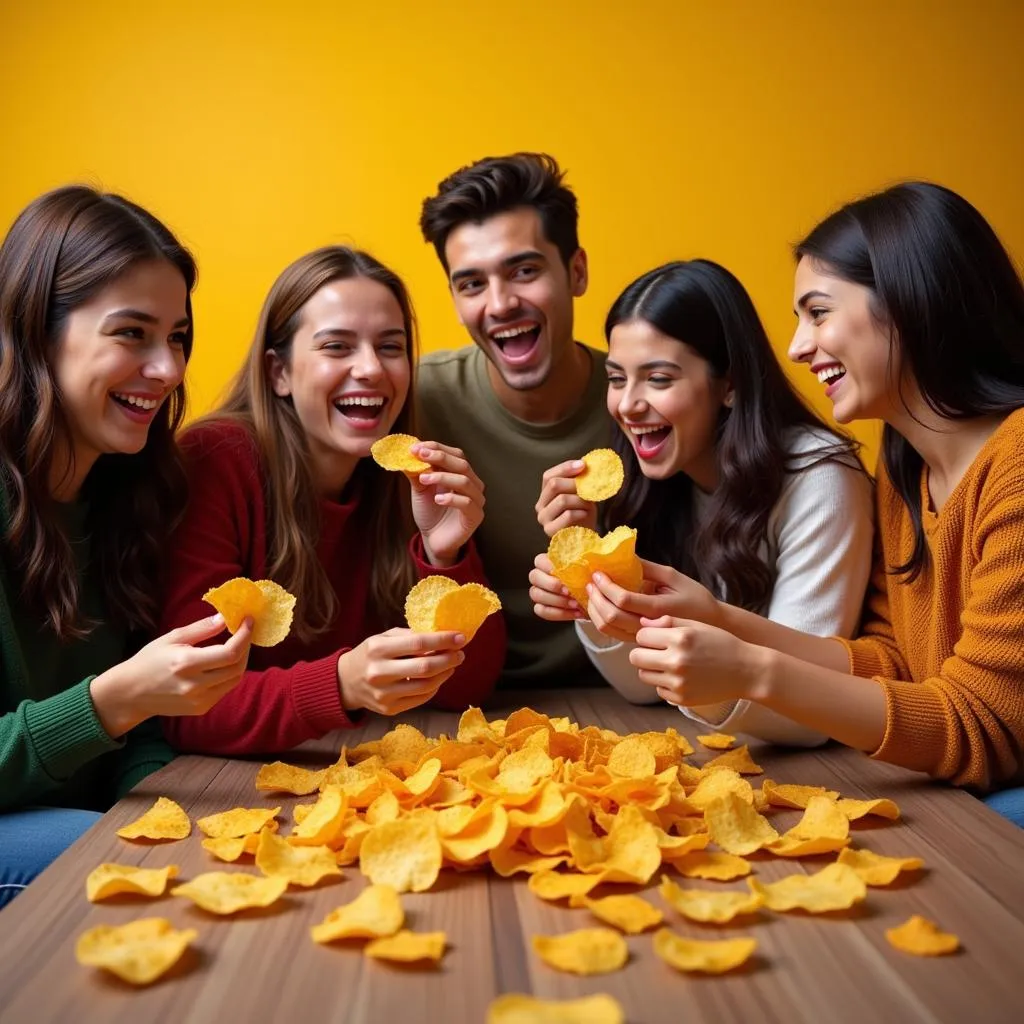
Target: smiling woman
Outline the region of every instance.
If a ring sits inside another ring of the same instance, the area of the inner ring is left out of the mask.
[[[191,494],[189,510],[175,541],[164,622],[169,628],[200,611],[204,592],[231,576],[270,577],[299,597],[292,637],[274,648],[261,648],[242,686],[204,717],[184,726],[169,718],[164,726],[171,741],[182,749],[231,754],[280,751],[352,722],[362,709],[392,715],[424,703],[459,708],[481,701],[492,688],[504,658],[504,628],[500,616],[491,616],[465,653],[466,637],[455,632],[420,634],[401,628],[403,598],[417,578],[438,574],[463,582],[485,582],[471,537],[483,516],[483,487],[460,450],[424,441],[415,452],[431,469],[407,480],[381,469],[369,456],[372,443],[392,431],[414,434],[411,390],[416,325],[405,286],[396,275],[367,253],[332,245],[300,257],[279,276],[264,304],[253,345],[222,409],[195,425],[185,436]]]

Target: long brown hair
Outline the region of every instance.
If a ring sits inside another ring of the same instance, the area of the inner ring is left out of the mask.
[[[80,619],[79,582],[72,548],[60,525],[50,483],[54,457],[71,449],[69,431],[53,369],[54,355],[70,315],[139,261],[166,260],[181,272],[187,287],[185,357],[191,354],[193,333],[190,294],[197,276],[193,257],[154,216],[124,198],[82,186],[68,186],[40,196],[19,215],[0,247],[0,482],[7,512],[2,553],[20,580],[20,601],[38,611],[61,639],[81,638],[93,624]],[[160,572],[166,540],[185,504],[185,480],[174,436],[185,410],[185,388],[182,382],[161,407],[149,429],[146,444],[138,454],[103,454],[87,476],[81,495],[90,503],[87,523],[95,569],[104,586],[105,614],[111,622],[130,630],[151,630],[157,617]]]
[[[415,317],[407,291],[399,276],[365,252],[341,246],[327,246],[302,256],[280,274],[263,305],[252,347],[222,406],[205,419],[212,421],[230,419],[240,423],[252,433],[260,455],[268,517],[268,574],[292,593],[299,595],[293,633],[306,643],[330,627],[337,613],[338,599],[316,552],[320,529],[318,496],[311,471],[308,444],[291,398],[275,394],[267,368],[266,352],[273,350],[285,364],[290,359],[292,343],[306,303],[322,288],[333,281],[362,277],[385,285],[398,302],[409,342],[408,353],[411,368],[415,367],[416,346]],[[403,598],[415,579],[406,549],[413,526],[408,488],[400,474],[383,471],[371,458],[361,459],[352,480],[361,488],[359,512],[373,552],[369,601],[371,613],[383,626],[397,625],[401,620]],[[393,431],[414,434],[412,389],[393,426]]]

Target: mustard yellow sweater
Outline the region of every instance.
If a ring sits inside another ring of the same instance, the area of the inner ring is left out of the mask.
[[[938,513],[931,510],[926,469],[922,474],[920,497],[929,558],[925,569],[912,584],[886,574],[884,567],[905,563],[913,547],[910,516],[883,469],[879,473],[877,496],[880,549],[867,597],[861,637],[845,643],[854,675],[876,678],[885,691],[888,723],[881,746],[871,756],[963,785],[987,789],[1024,778],[1024,409],[1012,413],[992,434]]]

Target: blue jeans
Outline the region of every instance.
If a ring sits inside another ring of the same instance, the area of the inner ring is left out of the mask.
[[[7,813],[0,814],[0,910],[66,849],[100,819],[100,814],[86,810],[34,807]]]
[[[988,807],[1020,827],[1024,828],[1024,787],[1016,787],[1000,791],[983,798]]]

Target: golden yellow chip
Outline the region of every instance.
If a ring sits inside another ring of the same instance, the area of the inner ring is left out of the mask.
[[[755,913],[763,904],[763,899],[758,893],[734,891],[714,891],[682,888],[664,876],[658,890],[667,903],[689,919],[705,923],[721,924],[730,922],[737,916]]]
[[[712,734],[699,735],[696,737],[699,743],[710,749],[719,750],[728,750],[733,747],[735,740],[734,736],[727,734],[717,732]]]
[[[935,956],[953,953],[960,947],[959,939],[955,934],[942,932],[934,922],[919,915],[914,915],[898,927],[886,929],[885,933],[887,941],[897,949],[912,954],[922,956]]]
[[[442,863],[443,853],[440,839],[433,821],[411,816],[373,826],[363,838],[359,853],[360,870],[375,884],[391,885],[399,894],[408,891],[419,892],[429,889],[437,879]]]
[[[197,825],[209,838],[225,838],[240,837],[259,832],[270,823],[281,810],[280,806],[272,808],[236,808],[197,819]]]
[[[255,856],[255,864],[265,876],[283,878],[291,884],[302,887],[310,887],[319,883],[323,878],[341,875],[334,852],[326,846],[295,846],[268,830],[261,832]]]
[[[162,896],[170,879],[178,876],[178,866],[172,865],[158,869],[148,869],[111,863],[103,863],[93,870],[86,878],[86,893],[88,901],[97,902],[112,896],[126,893],[154,897]]]
[[[625,941],[619,932],[608,928],[586,928],[555,936],[533,936],[531,940],[534,950],[545,963],[558,970],[581,975],[608,973],[622,968],[628,960],[629,952]]]
[[[865,849],[844,849],[839,855],[836,863],[848,865],[860,876],[867,885],[875,887],[887,886],[893,882],[901,872],[920,870],[924,865],[924,861],[917,857],[898,858],[880,855]]]
[[[865,800],[842,798],[837,801],[837,806],[851,821],[856,820],[868,815],[872,815],[891,820],[898,820],[900,816],[899,807],[890,799],[873,799]]]
[[[105,968],[125,981],[138,985],[150,984],[161,976],[179,960],[187,947],[199,934],[194,929],[176,930],[167,919],[160,918],[145,918],[119,926],[101,925],[88,930],[79,937],[76,944],[76,959],[81,965]]]
[[[856,903],[863,901],[866,895],[866,885],[856,872],[846,865],[834,863],[811,875],[797,874],[788,876],[777,882],[765,884],[748,877],[747,883],[751,890],[764,898],[765,906],[774,911],[782,912],[800,908],[813,914],[848,909]]]
[[[208,838],[201,840],[202,847],[220,860],[227,862],[235,862],[244,854],[255,855],[260,838],[264,831],[277,832],[277,822],[273,821],[259,833],[254,833],[241,837],[232,837],[212,839]]]
[[[812,795],[808,800],[804,814],[799,822],[778,840],[768,845],[764,848],[778,856],[805,856],[821,854],[843,849],[849,842],[849,820],[832,799],[825,795]]]
[[[634,592],[639,591],[643,580],[643,568],[635,553],[636,530],[624,526],[616,528],[604,537],[585,527],[571,526],[557,531],[550,541],[547,553],[552,563],[553,573],[567,588],[574,599],[586,610],[588,602],[586,586],[595,572],[602,572],[619,585]]]
[[[323,943],[352,938],[376,938],[393,936],[403,927],[405,914],[398,894],[391,886],[370,884],[354,900],[333,910],[322,922],[311,929],[313,941]]]
[[[602,877],[597,874],[562,873],[550,870],[532,874],[528,882],[528,889],[542,900],[551,901],[568,898],[574,895],[585,895],[601,883]]]
[[[640,896],[629,894],[622,894],[593,899],[586,895],[570,896],[570,907],[586,907],[598,919],[628,934],[638,934],[661,923],[663,919],[663,913]]]
[[[495,593],[478,583],[469,583],[441,595],[435,606],[433,620],[433,631],[451,631],[463,633],[469,642],[483,624],[487,617],[501,609],[500,601]]]
[[[446,933],[442,931],[422,933],[418,933],[408,930],[403,930],[391,936],[373,940],[364,947],[364,954],[373,958],[399,962],[413,962],[427,960],[438,962],[443,957],[447,942]]]
[[[417,632],[433,632],[436,607],[441,598],[448,593],[458,590],[459,586],[454,580],[443,576],[429,576],[418,581],[410,590],[405,600],[405,615],[409,628]]]
[[[581,458],[586,467],[575,479],[576,491],[579,497],[588,502],[600,502],[613,497],[622,487],[624,480],[623,464],[618,454],[613,449],[603,448],[590,451]]]
[[[529,995],[509,993],[498,997],[489,1006],[486,1024],[625,1024],[626,1018],[621,1006],[612,996],[600,994],[569,1000],[556,1001],[539,999]]]
[[[568,859],[567,854],[545,855],[517,849],[503,844],[489,853],[490,862],[496,873],[502,877],[509,877],[520,872],[532,875],[543,873],[554,873],[554,869],[565,863]],[[580,876],[589,879],[594,877],[595,883],[600,880],[594,876]]]
[[[302,818],[288,838],[288,842],[295,846],[319,846],[333,843],[341,831],[347,813],[348,799],[340,786],[332,784],[326,784],[318,800]]]
[[[698,850],[684,855],[671,861],[672,866],[685,877],[722,881],[729,881],[750,875],[752,869],[748,861],[736,855],[723,852]]]
[[[171,896],[184,896],[206,911],[223,915],[232,914],[249,908],[270,906],[282,896],[288,887],[288,879],[279,877],[269,878],[238,872],[208,872],[197,876],[190,881],[171,890]]]
[[[742,775],[755,774],[763,774],[763,769],[752,760],[747,744],[728,751],[708,761],[704,766],[705,771],[718,768],[730,768]]]
[[[151,808],[135,821],[117,830],[117,835],[125,839],[178,840],[188,837],[191,831],[191,822],[187,814],[176,802],[164,797],[159,797]]]
[[[705,818],[712,841],[727,852],[741,856],[749,854],[777,840],[779,835],[769,822],[741,797],[730,791],[710,801],[704,812]]]
[[[704,812],[713,801],[729,792],[733,793],[752,806],[754,802],[753,787],[736,772],[730,769],[718,769],[703,775],[696,787],[686,798],[687,804],[699,812]]]
[[[664,928],[655,933],[653,943],[655,953],[666,963],[678,970],[718,974],[734,969],[745,963],[757,948],[756,940],[747,938],[713,941],[690,940],[674,933],[668,928]]]
[[[761,791],[767,803],[774,806],[801,809],[805,809],[812,796],[823,796],[835,801],[839,795],[836,791],[827,790],[823,787],[788,784],[777,784],[768,778],[762,781]]]
[[[637,737],[629,737],[616,744],[608,760],[608,770],[614,774],[631,778],[641,778],[655,775],[656,757],[647,744],[643,742]]]
[[[326,774],[326,770],[315,771],[281,762],[274,762],[260,767],[256,777],[256,790],[264,792],[284,792],[299,796],[305,796],[318,790],[323,782]]]
[[[374,460],[385,470],[417,474],[431,470],[431,465],[412,454],[411,447],[421,440],[411,435],[398,433],[386,435],[372,444],[371,453]]]
[[[253,581],[239,576],[209,590],[203,596],[204,601],[212,605],[223,617],[228,630],[234,634],[247,616],[253,619],[252,644],[268,648],[280,643],[290,632],[296,598],[274,581],[270,580]]]

